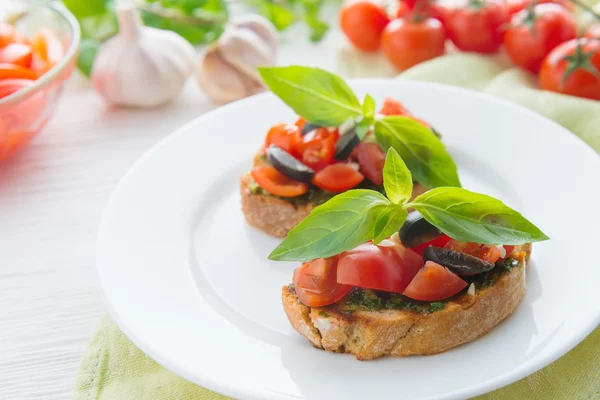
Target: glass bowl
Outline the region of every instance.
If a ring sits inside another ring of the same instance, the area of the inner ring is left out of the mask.
[[[31,84],[7,96],[0,99],[0,163],[8,159],[20,151],[35,135],[41,131],[52,115],[56,108],[65,82],[71,75],[75,66],[80,40],[80,28],[74,16],[61,4],[30,0],[2,0],[0,7],[0,21],[8,22],[14,25],[17,31],[32,39],[42,29],[47,30],[61,42],[64,53],[61,59]]]

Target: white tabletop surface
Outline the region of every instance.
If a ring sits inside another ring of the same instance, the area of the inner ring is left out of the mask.
[[[0,166],[0,399],[71,399],[79,363],[87,345],[101,317],[105,312],[98,290],[95,268],[95,247],[96,231],[103,209],[112,190],[131,165],[154,144],[187,122],[215,107],[191,78],[181,95],[165,108],[145,111],[112,109],[103,102],[81,77],[74,76],[64,93],[57,111],[50,123],[25,151],[6,165]],[[338,32],[333,32],[319,45],[310,44],[304,32],[286,35],[278,63],[316,65],[330,69],[335,69],[337,48],[343,39]]]

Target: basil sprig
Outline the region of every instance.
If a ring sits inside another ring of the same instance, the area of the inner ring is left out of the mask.
[[[376,102],[369,94],[365,96],[362,105],[350,87],[338,76],[322,69],[299,66],[290,66],[286,67],[263,67],[259,69],[264,82],[273,92],[299,115],[314,124],[321,126],[335,127],[353,118],[356,122],[355,131],[361,141],[373,126],[376,140],[384,150],[394,148],[400,155],[408,167],[414,179],[427,187],[454,186],[460,187],[456,165],[440,140],[427,128],[409,118],[392,116],[384,117],[375,117]]]
[[[336,196],[314,210],[302,222],[289,232],[287,237],[268,257],[272,260],[303,261],[340,254],[370,240],[376,244],[399,230],[407,218],[407,209],[412,207],[419,210],[425,219],[452,238],[461,241],[490,244],[513,245],[546,240],[549,238],[538,228],[519,213],[505,205],[500,201],[489,196],[454,187],[444,187],[433,189],[415,198],[412,202],[408,202],[413,186],[411,173],[395,149],[391,147],[388,151],[384,168],[384,185],[388,198],[374,190],[351,190]]]

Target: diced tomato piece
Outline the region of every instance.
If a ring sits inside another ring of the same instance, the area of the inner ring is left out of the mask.
[[[501,257],[501,251],[497,247],[493,246],[469,242],[461,242],[454,240],[450,240],[444,247],[447,249],[449,249],[468,254],[489,262],[494,263]]]
[[[350,290],[352,286],[338,284],[336,280],[337,272],[337,257],[325,259],[322,258],[305,263],[294,270],[293,281],[296,293],[300,301],[304,304],[311,307],[320,307],[335,303],[344,297]]]
[[[446,268],[432,261],[427,261],[424,267],[421,268],[403,293],[407,297],[417,300],[426,301],[438,301],[446,299],[456,294],[466,287],[468,283]]]
[[[15,41],[15,34],[16,32],[14,26],[9,24],[0,22],[0,48],[2,48],[6,46]]]
[[[326,167],[322,170],[316,173],[313,179],[313,183],[321,189],[332,192],[342,192],[353,188],[361,182],[364,178],[364,176],[350,165],[340,163],[338,164],[333,164]]]
[[[396,115],[405,116],[412,116],[409,110],[403,106],[401,102],[397,100],[390,97],[388,97],[384,101],[384,103],[379,113],[388,116]]]
[[[265,148],[268,148],[271,144],[279,147],[291,154],[293,154],[296,146],[296,142],[298,137],[299,132],[299,128],[295,125],[291,125],[284,123],[280,123],[273,126],[268,132],[265,141]]]
[[[299,132],[296,147],[296,154],[300,159],[304,153],[308,148],[315,147],[315,145],[319,145],[324,146],[324,142],[328,142],[326,146],[333,146],[334,149],[336,144],[339,137],[339,134],[337,130],[331,131],[327,128],[319,128],[303,136]]]
[[[299,117],[295,124],[299,129],[303,129],[301,128],[308,122],[303,117]]]
[[[314,170],[318,172],[334,162],[335,144],[337,137],[334,135],[330,135],[323,140],[314,141],[302,151],[302,162]]]
[[[0,49],[0,63],[9,63],[18,65],[24,67],[28,68],[31,66],[32,58],[32,47],[27,44],[16,43],[12,43]]]
[[[505,245],[504,248],[506,252],[506,256],[504,258],[510,257],[514,250],[515,246],[511,245]]]
[[[284,197],[294,197],[302,195],[308,191],[308,185],[304,183],[296,181],[283,175],[273,167],[268,165],[259,165],[252,168],[251,175],[258,185],[267,192],[274,195]]]
[[[358,161],[360,168],[360,172],[365,175],[368,179],[376,185],[381,186],[383,183],[383,169],[385,162],[385,154],[381,148],[375,143],[360,142],[356,148]]]
[[[18,65],[5,63],[0,65],[0,79],[13,78],[34,80],[38,78],[38,74],[34,71],[28,68],[25,68]]]
[[[425,243],[419,245],[411,248],[414,252],[420,255],[422,255],[425,250],[430,246],[437,247],[445,247],[445,246],[451,239],[447,235],[443,234],[434,239]]]
[[[32,45],[35,61],[33,66],[42,73],[44,73],[50,69],[60,61],[64,56],[64,50],[63,45],[57,36],[50,29],[41,29],[35,36],[32,41]]]
[[[362,288],[402,293],[423,265],[422,257],[398,243],[392,247],[377,246],[372,243],[365,243],[348,252],[342,253],[339,257],[337,276],[337,282]]]

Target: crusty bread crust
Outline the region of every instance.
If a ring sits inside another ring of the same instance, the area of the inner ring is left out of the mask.
[[[526,293],[525,271],[531,250],[531,244],[522,246],[518,251],[524,251],[526,255],[517,267],[501,276],[492,286],[477,291],[475,295],[465,294],[447,303],[444,309],[430,314],[401,310],[357,311],[349,314],[341,312],[338,304],[322,307],[309,307],[301,303],[296,295],[287,286],[282,289],[282,300],[284,309],[292,326],[316,347],[329,351],[354,354],[358,360],[370,360],[386,355],[399,357],[411,355],[430,355],[440,353],[483,336],[514,311]]]
[[[242,210],[247,221],[250,225],[270,235],[282,238],[286,237],[287,233],[305,218],[308,216],[312,209],[317,205],[313,203],[308,203],[304,205],[296,205],[279,198],[272,196],[260,194],[253,194],[248,188],[248,175],[241,177],[240,187]],[[413,189],[413,198],[420,194],[424,193],[427,189],[416,182]]]

